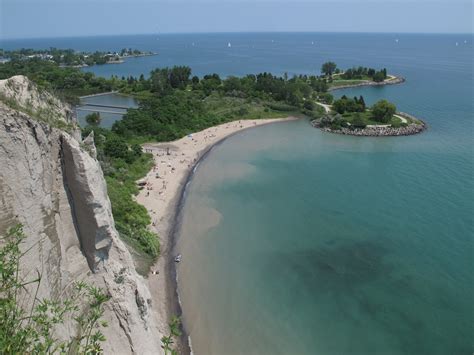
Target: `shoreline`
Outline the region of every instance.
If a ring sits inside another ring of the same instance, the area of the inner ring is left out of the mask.
[[[392,127],[391,124],[368,125],[364,128],[359,128],[343,127],[339,129],[333,129],[329,126],[321,126],[321,119],[315,119],[310,122],[312,126],[324,132],[343,135],[365,137],[387,137],[408,136],[423,133],[428,127],[425,121],[407,113],[401,112],[397,112],[393,115],[399,118],[406,126]],[[328,116],[331,110],[331,106],[317,102],[318,105],[323,106]],[[411,120],[409,124],[407,118]]]
[[[343,135],[362,137],[392,137],[409,136],[419,134],[423,132],[428,128],[425,122],[421,120],[418,120],[422,122],[421,124],[410,124],[406,127],[402,127],[394,128],[389,125],[372,126],[368,126],[362,129],[356,129],[342,128],[338,130],[332,129],[328,127],[320,127],[312,122],[313,127],[319,129],[324,132]]]
[[[176,268],[174,260],[174,250],[176,242],[176,234],[180,224],[182,207],[185,201],[186,187],[192,179],[196,168],[202,160],[206,158],[213,148],[217,146],[230,137],[247,129],[274,123],[286,122],[299,119],[298,117],[288,117],[286,118],[246,120],[234,121],[205,129],[172,142],[156,143],[147,143],[142,145],[144,150],[153,154],[155,166],[141,181],[146,181],[149,185],[136,196],[136,201],[146,208],[153,222],[153,229],[159,235],[160,243],[160,256],[149,272],[147,279],[154,304],[153,310],[161,335],[169,334],[168,323],[173,315],[182,316],[182,311],[179,299]],[[182,334],[175,343],[179,354],[190,354],[191,350],[188,337],[183,324],[181,324]],[[154,191],[154,187],[162,188]]]

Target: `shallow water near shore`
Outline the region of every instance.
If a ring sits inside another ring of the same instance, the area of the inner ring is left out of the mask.
[[[453,152],[440,153],[429,146],[420,150],[420,141],[430,142],[430,135],[416,137],[362,139],[323,134],[303,120],[257,128],[235,136],[216,148],[199,167],[189,188],[177,247],[184,257],[179,267],[179,289],[183,307],[185,324],[197,354],[234,354],[238,353],[279,354],[338,354],[342,353],[425,354],[469,353],[471,347],[472,313],[472,206],[469,173],[448,168],[454,163],[469,166],[469,159]],[[239,172],[233,179],[228,172],[234,170]]]

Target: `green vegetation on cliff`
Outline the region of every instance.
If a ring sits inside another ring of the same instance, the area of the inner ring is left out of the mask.
[[[121,237],[139,253],[143,262],[139,272],[145,273],[148,266],[159,254],[159,242],[156,234],[150,231],[148,227],[151,223],[151,219],[145,207],[137,203],[132,197],[138,193],[136,181],[145,176],[153,165],[152,155],[143,153],[140,145],[128,143],[124,138],[109,130],[96,127],[88,127],[82,131],[85,137],[93,130],[98,159],[101,165],[107,184],[108,193],[112,206],[112,210],[116,227]]]
[[[105,338],[100,329],[108,324],[101,319],[104,312],[104,304],[110,299],[101,289],[79,282],[71,286],[67,297],[62,295],[60,299],[40,299],[36,297],[42,278],[40,273],[25,279],[21,277],[19,271],[23,259],[29,252],[23,253],[19,248],[25,238],[21,225],[17,225],[9,229],[5,236],[1,236],[0,260],[0,354],[99,354],[103,353],[101,345]],[[55,329],[64,327],[67,322],[76,331],[77,336],[66,339],[58,339],[54,334]],[[31,299],[32,303],[29,308],[25,308],[27,299]]]

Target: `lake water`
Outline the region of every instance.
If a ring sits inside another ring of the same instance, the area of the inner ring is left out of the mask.
[[[119,107],[123,107],[134,108],[138,107],[138,102],[133,97],[112,93],[112,94],[93,96],[81,98],[81,104],[76,109],[78,121],[81,127],[87,126],[86,117],[89,114],[93,112],[99,112],[101,117],[100,126],[104,128],[111,128],[114,122],[121,119],[126,112],[126,109],[122,108],[116,108]],[[116,107],[104,107],[91,106],[87,104],[110,106],[118,106]]]
[[[304,120],[260,127],[237,134],[215,148],[199,166],[188,189],[176,252],[184,254],[178,268],[179,290],[184,312],[184,325],[198,354],[472,354],[474,329],[473,222],[474,209],[473,158],[473,35],[311,34],[281,34],[242,34],[127,36],[6,42],[3,47],[70,47],[82,50],[115,50],[128,47],[159,52],[159,56],[130,59],[125,64],[86,68],[104,76],[146,74],[156,66],[189,65],[198,76],[213,71],[225,76],[268,71],[275,73],[317,73],[323,61],[333,60],[343,68],[354,65],[382,67],[407,79],[403,85],[338,91],[337,95],[363,95],[369,104],[383,97],[395,102],[398,109],[424,119],[430,128],[418,136],[382,138],[347,137],[325,133],[313,128]]]

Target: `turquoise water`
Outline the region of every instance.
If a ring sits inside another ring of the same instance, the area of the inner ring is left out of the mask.
[[[138,107],[138,102],[133,97],[116,94],[109,94],[105,95],[88,97],[81,98],[81,106],[77,108],[77,118],[81,127],[87,126],[87,123],[85,119],[87,115],[97,110],[100,110],[101,121],[100,126],[104,128],[111,128],[116,121],[121,119],[126,112],[126,109],[104,107],[90,106],[86,104],[104,105],[133,108]]]
[[[311,128],[305,120],[257,128],[233,137],[215,149],[199,167],[189,189],[178,247],[184,258],[179,267],[179,284],[185,322],[197,354],[224,354],[247,353],[273,354],[470,354],[472,347],[472,266],[472,158],[449,150],[443,152],[433,146],[431,133],[416,137],[379,139],[362,139],[325,134]]]
[[[408,82],[396,86],[338,91],[337,95],[363,95],[370,104],[382,97],[394,101],[399,109],[425,119],[430,128],[418,136],[385,138],[344,137],[320,132],[303,120],[255,128],[232,137],[214,149],[199,166],[188,188],[177,248],[184,257],[178,268],[179,290],[184,312],[184,325],[198,354],[472,354],[474,329],[473,168],[473,35],[317,34],[282,34],[243,34],[128,36],[3,42],[3,47],[71,47],[82,50],[116,50],[127,47],[156,51],[159,56],[134,59],[124,64],[87,68],[101,75],[138,75],[158,66],[186,64],[199,76],[213,71],[223,75],[268,71],[276,73],[317,73],[323,61],[333,60],[342,66],[362,65],[387,68],[390,73],[404,76]]]

